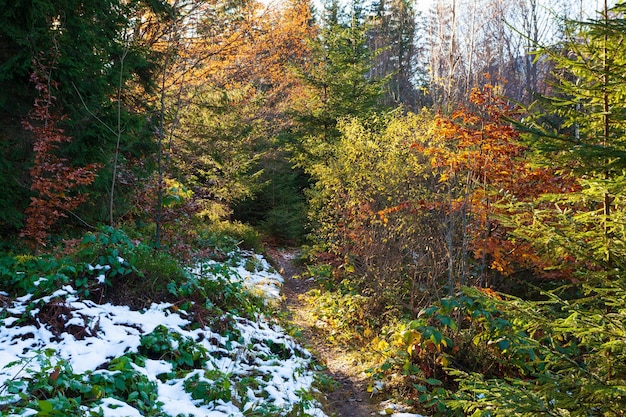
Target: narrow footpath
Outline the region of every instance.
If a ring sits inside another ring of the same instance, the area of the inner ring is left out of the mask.
[[[327,342],[328,338],[323,329],[316,325],[315,318],[311,315],[302,299],[302,295],[314,287],[315,283],[300,278],[301,271],[294,262],[298,251],[294,249],[276,249],[272,248],[268,250],[268,255],[284,278],[283,293],[284,298],[282,307],[292,325],[301,331],[302,336],[300,341],[315,357],[318,363],[326,367],[327,376],[337,382],[336,387],[326,394],[326,401],[323,405],[325,413],[331,417],[368,417],[377,414],[378,402],[372,399],[367,391],[367,382],[362,367],[336,345]]]

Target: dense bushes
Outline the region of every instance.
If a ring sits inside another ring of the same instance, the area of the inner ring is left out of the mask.
[[[436,209],[419,213],[413,210],[419,202],[430,199],[437,180],[426,159],[412,150],[411,146],[415,141],[425,144],[431,141],[432,114],[426,111],[418,115],[383,118],[366,122],[345,119],[339,126],[344,136],[334,145],[328,146],[326,158],[308,169],[315,182],[309,193],[311,218],[313,222],[312,240],[319,259],[329,261],[339,267],[367,295],[374,295],[383,303],[395,304],[399,300],[411,310],[419,304],[421,297],[431,297],[439,291],[440,279],[445,273],[444,249],[438,226],[444,213]]]
[[[412,387],[411,401],[439,415],[505,416],[509,415],[530,416],[544,415],[559,416],[571,415],[584,416],[592,415],[615,416],[623,415],[626,404],[624,361],[626,353],[622,341],[626,334],[623,300],[626,293],[621,284],[602,290],[581,287],[584,297],[577,299],[562,298],[556,292],[544,293],[544,301],[527,301],[506,295],[466,288],[461,296],[448,298],[423,310],[422,314],[386,339],[376,339],[375,344],[388,346],[389,359],[373,373],[375,377],[384,381],[397,371],[407,376],[406,382]]]
[[[401,116],[381,121],[344,121],[340,126],[342,136],[324,149],[326,160],[309,168],[315,183],[310,195],[316,229],[314,235],[319,260],[331,266],[329,289],[358,288],[351,294],[339,293],[337,301],[347,296],[353,303],[362,295],[370,306],[396,307],[396,320],[389,320],[372,341],[371,350],[382,352],[388,360],[371,370],[374,377],[400,390],[401,396],[432,415],[521,416],[619,416],[625,414],[624,321],[624,230],[623,115],[608,105],[624,94],[608,80],[615,75],[599,72],[609,53],[621,65],[623,33],[617,34],[615,23],[622,24],[623,4],[619,4],[613,16],[607,11],[602,22],[575,23],[579,30],[565,46],[573,51],[557,63],[563,71],[560,91],[548,102],[536,106],[553,109],[562,116],[560,127],[549,124],[541,110],[523,121],[533,120],[522,135],[515,127],[522,115],[493,89],[473,90],[470,109],[458,109],[450,115],[424,116],[420,129],[413,123],[419,116]],[[587,90],[596,95],[587,101]]]

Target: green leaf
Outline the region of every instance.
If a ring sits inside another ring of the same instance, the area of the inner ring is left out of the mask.
[[[448,316],[440,316],[439,319],[440,323],[444,326],[448,327],[453,330],[457,330],[457,325],[455,320],[452,317]]]
[[[121,391],[125,391],[126,389],[126,385],[125,381],[121,378],[115,378],[114,381],[114,385],[117,390]]]
[[[424,385],[416,384],[414,384],[414,388],[419,392],[427,392],[428,390]]]
[[[443,337],[441,333],[438,331],[433,331],[430,337],[430,340],[437,346],[439,346],[441,343]]]
[[[46,400],[39,400],[38,402],[38,406],[40,410],[46,414],[48,414],[53,411],[53,405],[50,401]]]
[[[430,385],[440,385],[443,383],[440,380],[432,378],[428,378],[430,379],[426,379],[425,382]]]
[[[497,346],[498,346],[500,350],[504,351],[509,348],[511,344],[509,340],[505,339],[501,339],[503,340],[498,341]]]

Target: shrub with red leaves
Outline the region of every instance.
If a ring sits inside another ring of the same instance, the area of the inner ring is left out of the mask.
[[[56,83],[47,77],[47,67],[39,62],[35,62],[36,69],[30,77],[38,93],[28,119],[23,121],[24,128],[33,132],[34,136],[34,160],[30,172],[32,183],[30,188],[33,193],[30,204],[25,211],[26,219],[21,235],[31,241],[34,246],[45,246],[52,226],[60,219],[86,201],[88,195],[77,190],[78,187],[93,183],[99,164],[91,164],[81,167],[72,167],[66,158],[59,157],[56,153],[62,143],[71,142],[72,138],[66,135],[63,130],[57,126],[57,122],[63,120],[64,116],[55,113],[53,109],[55,98],[52,94],[52,89],[57,87]]]

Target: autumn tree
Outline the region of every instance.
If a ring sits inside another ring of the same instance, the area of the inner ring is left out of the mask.
[[[293,103],[303,99],[302,83],[291,68],[303,66],[308,58],[305,40],[313,35],[311,9],[306,1],[294,1],[274,8],[256,1],[234,2],[186,2],[190,5],[182,10],[171,28],[152,29],[152,31],[169,31],[169,47],[165,37],[155,44],[159,49],[172,51],[161,88],[163,103],[154,103],[163,110],[158,115],[163,115],[163,160],[165,177],[179,181],[194,192],[194,200],[201,216],[211,222],[231,215],[233,206],[237,206],[236,216],[263,223],[273,205],[264,200],[270,183],[277,183],[276,170],[289,176],[291,167],[284,150],[284,132],[294,128]],[[259,216],[251,217],[258,204],[263,204]]]
[[[311,165],[309,171],[314,182],[309,192],[313,230],[311,236],[314,242],[347,271],[352,281],[362,285],[364,293],[392,302],[395,297],[412,311],[425,300],[435,298],[446,292],[454,293],[461,285],[475,285],[505,288],[520,274],[542,276],[563,259],[544,259],[531,244],[514,236],[515,226],[506,220],[517,212],[510,209],[510,203],[530,203],[543,193],[565,193],[576,189],[575,180],[546,167],[534,167],[527,158],[531,151],[522,143],[512,121],[519,117],[518,110],[497,94],[495,87],[489,86],[484,89],[474,89],[470,98],[471,107],[460,109],[448,116],[432,114],[424,111],[419,114],[368,120],[351,119],[340,122],[340,139],[328,147],[327,157]]]
[[[45,247],[52,227],[59,219],[69,216],[81,204],[87,200],[87,194],[80,192],[80,187],[92,184],[99,166],[95,164],[79,167],[70,166],[70,161],[58,155],[61,145],[65,146],[72,141],[56,123],[64,117],[55,112],[53,92],[57,89],[57,83],[51,79],[51,73],[54,68],[52,63],[47,65],[40,61],[36,63],[37,71],[32,74],[31,79],[38,93],[28,120],[24,120],[24,128],[33,132],[35,138],[33,147],[35,155],[30,172],[32,181],[30,189],[34,194],[26,211],[26,220],[21,235],[29,239],[35,247]]]
[[[311,239],[320,252],[319,258],[336,266],[338,280],[346,278],[364,295],[369,296],[373,309],[400,308],[414,313],[427,300],[439,295],[446,269],[445,248],[438,232],[433,226],[438,218],[438,211],[418,210],[419,202],[433,201],[436,179],[426,157],[410,148],[416,140],[423,144],[432,144],[432,129],[435,117],[429,112],[425,111],[418,115],[410,113],[405,115],[398,114],[364,121],[356,118],[343,120],[337,125],[342,135],[330,148],[327,158],[318,161],[310,167],[313,184],[308,193],[313,227]],[[382,310],[375,310],[374,314],[382,314]]]
[[[529,269],[539,276],[560,260],[541,259],[526,241],[515,239],[511,225],[507,219],[515,213],[508,210],[510,202],[522,204],[532,202],[541,195],[549,193],[568,193],[578,189],[573,177],[558,172],[558,166],[536,167],[527,160],[530,150],[521,140],[513,122],[521,116],[518,110],[497,94],[493,85],[471,91],[470,101],[472,108],[460,109],[448,116],[438,116],[435,135],[441,141],[428,149],[418,145],[418,150],[431,157],[431,162],[438,172],[438,204],[444,204],[445,213],[442,229],[448,252],[449,266],[449,284],[507,285],[500,279],[509,277],[518,271]]]

